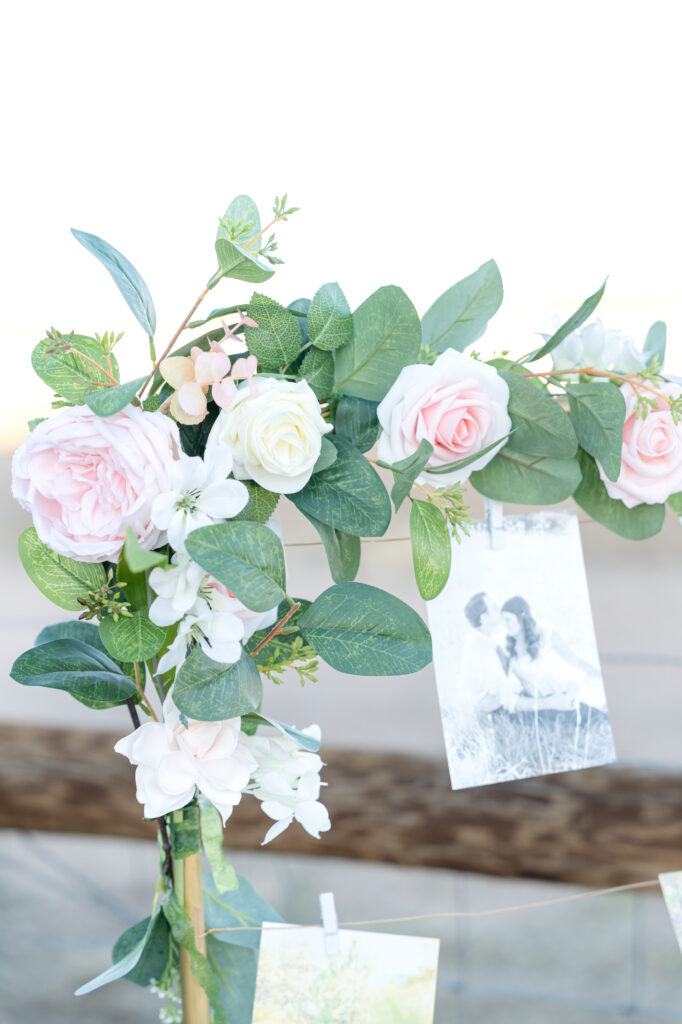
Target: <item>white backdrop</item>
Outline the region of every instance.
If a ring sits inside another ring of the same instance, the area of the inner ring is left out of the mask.
[[[265,208],[284,190],[302,211],[280,229],[280,254],[287,262],[264,289],[283,302],[308,294],[326,280],[339,280],[353,307],[382,283],[402,284],[422,314],[439,292],[492,256],[500,263],[507,297],[489,332],[489,347],[526,351],[554,313],[567,314],[611,274],[601,318],[642,341],[649,323],[660,317],[669,323],[669,369],[682,371],[680,155],[677,6],[668,1],[578,0],[564,6],[539,0],[456,2],[260,2],[247,4],[121,0],[114,4],[24,1],[5,12],[0,55],[4,142],[1,202],[4,365],[0,378],[0,426],[5,449],[24,437],[26,419],[49,411],[48,390],[29,373],[29,351],[50,324],[84,333],[127,330],[119,352],[124,375],[139,375],[147,343],[104,269],[69,236],[70,225],[101,235],[126,254],[146,278],[157,306],[160,341],[171,334],[214,269],[212,243],[219,216],[233,196],[246,190]],[[248,285],[221,282],[210,298],[226,304],[248,298]]]

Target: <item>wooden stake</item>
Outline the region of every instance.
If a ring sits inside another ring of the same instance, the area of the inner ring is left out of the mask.
[[[181,867],[183,876],[183,900],[184,906],[193,924],[197,949],[205,956],[206,952],[205,930],[201,873],[201,853],[195,853],[176,862],[176,873]],[[188,951],[180,947],[180,968],[184,1024],[210,1024],[210,1015],[208,999],[205,992],[192,973]]]

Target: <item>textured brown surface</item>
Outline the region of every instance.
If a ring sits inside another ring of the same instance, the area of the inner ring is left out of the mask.
[[[329,763],[323,776],[329,785],[324,794],[334,828],[317,843],[298,827],[292,827],[272,845],[272,850],[362,859],[405,865],[448,868],[503,876],[537,878],[605,887],[654,877],[661,871],[679,869],[682,862],[682,774],[622,766],[595,769],[452,793],[445,764],[403,755],[335,749],[326,752]],[[113,754],[114,735],[4,725],[0,730],[0,827],[129,836],[154,836],[154,824],[143,821],[134,794],[133,769],[124,758]],[[232,849],[254,849],[260,845],[268,824],[257,801],[245,798],[228,825],[225,838]]]

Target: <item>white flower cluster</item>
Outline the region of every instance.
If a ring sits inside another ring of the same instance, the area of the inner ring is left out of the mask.
[[[304,749],[289,734],[275,737],[248,736],[242,732],[240,717],[218,722],[201,722],[183,717],[169,695],[164,702],[162,722],[147,722],[119,741],[114,748],[136,766],[137,800],[143,804],[145,818],[159,817],[184,807],[194,796],[197,789],[216,807],[225,823],[246,791],[261,800],[263,811],[275,822],[267,832],[263,843],[271,841],[296,820],[315,838],[331,827],[328,811],[319,800],[323,762],[319,756]],[[321,733],[318,726],[312,725],[301,732],[319,742]]]
[[[572,332],[553,350],[552,355],[554,370],[561,371],[590,367],[599,370],[608,370],[624,374],[640,372],[646,368],[649,360],[646,354],[637,350],[633,339],[616,329],[605,329],[600,318],[595,321]],[[554,331],[561,325],[561,319],[555,316],[552,320]],[[542,335],[546,342],[552,335]]]

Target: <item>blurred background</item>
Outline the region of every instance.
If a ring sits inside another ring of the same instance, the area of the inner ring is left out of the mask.
[[[555,315],[567,316],[610,275],[599,316],[641,343],[654,319],[668,322],[668,370],[682,374],[678,13],[670,2],[481,3],[273,3],[246,5],[121,0],[116,6],[29,1],[4,12],[0,46],[4,156],[0,197],[4,361],[0,381],[3,585],[0,592],[3,721],[127,732],[124,714],[89,712],[61,693],[26,691],[7,680],[11,662],[58,613],[24,577],[16,555],[16,535],[28,523],[8,493],[10,454],[27,433],[27,420],[50,412],[50,394],[30,370],[30,351],[48,326],[84,333],[126,331],[118,351],[124,379],[139,375],[147,343],[105,271],[68,233],[71,226],[101,235],[122,251],[144,275],[156,303],[160,340],[170,336],[213,271],[216,222],[233,196],[248,191],[265,211],[284,190],[301,210],[278,233],[282,265],[265,291],[285,303],[338,279],[353,308],[381,284],[401,284],[422,314],[444,289],[491,257],[499,261],[506,297],[479,349],[526,352]],[[659,894],[616,896],[496,917],[405,927],[442,939],[437,1023],[682,1021],[682,961]],[[107,965],[112,940],[147,907],[157,868],[155,847],[145,841],[0,831],[0,1022],[155,1020],[156,1000],[125,982],[75,1002],[72,989]],[[588,575],[617,749],[623,761],[680,768],[682,529],[670,516],[661,535],[637,546],[589,522],[582,527]],[[273,850],[236,855],[235,862],[281,913],[293,919],[314,920],[318,891],[334,889],[341,918],[398,916],[447,909],[485,909],[565,894],[569,887],[282,854]],[[400,681],[344,679],[329,670],[303,692],[293,680],[267,694],[269,711],[296,724],[321,723],[328,761],[341,746],[445,757],[431,669]],[[413,585],[406,529],[399,519],[387,544],[365,544],[361,580],[379,583],[424,610]],[[322,548],[291,546],[287,554],[296,592],[306,597],[329,583]],[[249,286],[222,281],[206,306],[249,300]],[[285,537],[292,546],[310,540],[282,505]]]

